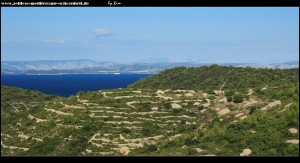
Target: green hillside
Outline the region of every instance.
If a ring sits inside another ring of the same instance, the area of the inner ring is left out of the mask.
[[[194,68],[181,67],[177,67],[172,69],[168,69],[159,73],[140,80],[129,86],[131,88],[139,88],[172,89],[183,89],[202,90],[206,91],[219,90],[230,90],[237,91],[245,93],[250,88],[259,93],[262,88],[266,88],[273,89],[277,91],[283,89],[290,88],[294,90],[298,90],[299,80],[299,68],[295,69],[274,69],[250,68],[228,67],[214,65],[211,66],[205,66]],[[290,92],[293,94],[296,92]]]
[[[278,70],[245,68],[223,67],[214,65],[209,67],[189,68],[182,67],[171,69],[138,81],[127,88],[85,92],[79,92],[75,95],[68,98],[50,96],[34,91],[1,86],[1,125],[1,155],[10,156],[38,156],[42,155],[61,156],[175,156],[204,156],[208,155],[225,156],[299,156],[299,69]]]
[[[1,117],[4,116],[8,115],[13,112],[18,111],[16,112],[21,111],[27,107],[26,104],[28,104],[32,107],[37,106],[41,103],[52,99],[56,96],[52,95],[47,95],[37,91],[27,90],[15,87],[1,86]]]

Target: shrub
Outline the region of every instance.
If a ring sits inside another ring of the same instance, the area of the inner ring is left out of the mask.
[[[123,128],[122,131],[124,133],[128,133],[126,134],[131,133],[131,130],[128,128]]]
[[[229,97],[230,96],[234,95],[235,92],[232,90],[227,90],[229,91],[225,91],[225,96]]]
[[[204,106],[202,105],[197,109],[199,110],[203,110],[204,108]]]
[[[188,148],[187,156],[188,155],[196,155],[197,153],[197,151],[196,150],[192,148]]]
[[[193,138],[189,137],[190,138],[185,139],[185,145],[195,145],[199,143],[198,139]]]
[[[233,99],[230,95],[228,98],[227,96],[227,101],[229,102],[233,101]]]
[[[249,113],[250,115],[254,113],[254,112],[257,108],[257,106],[250,106],[249,109],[250,110]]]
[[[150,136],[151,132],[150,133],[150,129],[146,128],[143,128],[142,131],[141,131],[144,136]]]
[[[182,119],[181,121],[180,119],[180,124],[186,124],[186,120]]]
[[[238,103],[243,102],[243,98],[244,98],[242,95],[238,94],[234,96],[233,97],[233,102]]]
[[[178,114],[183,110],[179,109],[174,109],[172,110],[173,114]]]
[[[157,146],[155,145],[150,145],[147,149],[148,152],[153,152],[158,150]]]
[[[210,100],[215,100],[216,98],[216,97],[212,95],[207,98]]]

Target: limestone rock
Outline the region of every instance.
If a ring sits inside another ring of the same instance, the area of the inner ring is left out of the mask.
[[[217,112],[219,116],[222,116],[229,113],[231,111],[227,108],[223,109]]]
[[[186,93],[185,96],[188,97],[192,97],[194,95],[191,93]]]
[[[165,92],[161,90],[157,90],[156,93],[157,94],[164,94]]]
[[[295,144],[299,144],[299,139],[294,139],[285,141],[287,143]]]
[[[128,155],[130,151],[128,147],[125,146],[120,148],[120,153],[125,154],[123,155]]]
[[[252,151],[249,149],[244,149],[242,153],[240,153],[240,156],[249,156],[250,155]]]
[[[198,106],[202,104],[200,102],[196,102],[195,101],[194,106]]]
[[[278,105],[281,105],[281,101],[277,100],[274,101],[270,103],[266,106],[263,108],[260,109],[262,110],[266,110],[270,108],[274,107]]]
[[[243,115],[243,113],[239,113],[235,115],[235,118],[239,117]]]
[[[289,131],[291,134],[297,134],[298,132],[298,130],[294,128],[290,128]]]
[[[158,110],[158,107],[152,107],[151,110],[156,111]]]
[[[181,105],[174,103],[171,104],[171,105],[173,109],[180,109],[181,107]]]

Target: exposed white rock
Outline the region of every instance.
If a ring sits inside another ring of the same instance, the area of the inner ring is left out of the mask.
[[[22,133],[17,136],[19,137],[26,140],[30,137],[29,136]]]
[[[251,89],[249,89],[248,92],[248,94],[246,95],[250,96],[255,92]]]
[[[142,91],[131,91],[134,93],[142,93]]]
[[[208,109],[204,109],[199,112],[203,113]]]
[[[235,115],[235,118],[239,117],[243,115],[243,113],[239,113]]]
[[[191,93],[186,93],[185,95],[186,97],[190,97],[195,96]]]
[[[229,113],[231,111],[227,108],[223,109],[217,112],[219,116],[222,116]]]
[[[290,103],[286,105],[283,107],[286,108],[290,107],[293,103]]]
[[[264,87],[260,90],[263,91],[267,89],[268,88],[266,87],[268,86]]]
[[[88,153],[92,153],[92,150],[86,149],[87,154]]]
[[[223,103],[221,102],[227,103],[227,98],[225,97],[221,99],[217,102]]]
[[[243,119],[242,120],[248,117],[246,116],[244,116],[239,119]]]
[[[171,104],[171,105],[173,109],[178,109],[182,108],[181,105],[174,103]]]
[[[128,155],[130,151],[128,147],[124,146],[120,148],[120,153],[125,154],[123,155]]]
[[[240,156],[248,156],[253,152],[249,149],[244,149],[242,153],[240,153]]]
[[[165,92],[161,90],[157,90],[156,93],[157,94],[164,94]]]
[[[257,131],[253,130],[248,131],[252,133],[252,134],[257,133],[255,132]]]
[[[196,102],[192,105],[197,106],[201,105],[201,103],[200,102]]]
[[[287,143],[295,144],[299,144],[299,139],[294,139],[285,141]]]
[[[39,138],[36,138],[32,137],[32,139],[40,142],[43,142],[43,140]]]
[[[210,103],[207,103],[203,104],[204,107],[206,107],[210,106]]]
[[[119,136],[120,138],[118,139],[122,140],[126,140],[125,139],[122,135],[121,133]]]
[[[235,121],[230,122],[230,124],[238,122],[236,121],[238,120],[233,120]]]
[[[291,134],[297,134],[298,132],[299,131],[295,128],[290,128],[289,131]]]
[[[200,148],[195,148],[195,149],[198,153],[206,151],[207,150],[204,150]]]
[[[158,110],[158,107],[152,107],[151,110],[156,111]]]
[[[262,110],[266,110],[270,108],[274,107],[278,105],[281,105],[281,101],[277,100],[274,101],[270,103],[266,106],[260,109]]]
[[[218,95],[220,94],[224,94],[225,92],[221,90],[214,90],[214,93]]]
[[[212,110],[216,111],[220,111],[220,108],[212,108]]]
[[[248,100],[250,101],[246,101],[242,102],[245,103],[244,106],[245,107],[251,106],[259,102],[253,99]]]

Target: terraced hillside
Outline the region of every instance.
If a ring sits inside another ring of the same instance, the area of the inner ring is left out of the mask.
[[[248,88],[246,92],[242,92],[222,89],[206,91],[195,89],[191,90],[171,89],[155,89],[129,88],[97,91],[91,92],[79,92],[74,96],[68,98],[56,97],[41,101],[37,106],[31,105],[31,101],[16,98],[12,100],[13,96],[6,96],[10,98],[2,99],[5,92],[1,93],[1,109],[11,110],[9,115],[1,117],[1,155],[36,155],[73,156],[77,155],[92,156],[119,156],[162,155],[166,156],[183,155],[210,155],[233,156],[299,156],[299,95],[294,93],[295,82],[288,87],[281,90],[285,92],[289,90],[293,96],[286,98],[284,94],[280,94],[271,99],[274,89],[262,87]],[[32,92],[28,91],[28,96],[31,97]],[[19,106],[18,111],[12,106]]]
[[[47,101],[49,101],[55,98],[57,96],[51,95],[47,95],[37,91],[27,90],[15,87],[1,86],[1,119],[3,116],[7,116],[14,112],[20,112],[24,110],[22,109],[28,110],[30,106],[30,108],[36,108],[40,107],[40,105]]]

